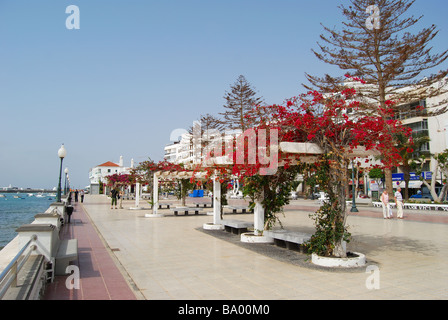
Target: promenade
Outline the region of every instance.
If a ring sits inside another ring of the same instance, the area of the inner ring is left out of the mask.
[[[76,263],[80,269],[80,289],[68,290],[65,286],[65,277],[56,277],[55,282],[48,287],[45,299],[95,300],[114,299],[182,300],[275,299],[287,300],[316,299],[448,299],[448,213],[423,211],[405,210],[405,219],[383,220],[381,209],[359,206],[359,214],[351,214],[348,218],[348,225],[354,239],[347,246],[349,251],[365,253],[368,265],[376,266],[379,273],[379,289],[369,289],[365,284],[371,274],[364,267],[354,270],[332,271],[313,266],[303,254],[266,244],[242,244],[237,235],[227,234],[223,231],[203,231],[202,225],[213,220],[213,216],[201,215],[176,216],[169,210],[158,210],[166,215],[161,218],[145,218],[146,210],[130,210],[135,201],[123,201],[124,209],[111,210],[108,197],[99,195],[87,195],[83,204],[77,203],[66,237],[78,237],[79,258]],[[286,229],[313,233],[314,225],[308,215],[318,208],[317,201],[307,200],[294,200],[285,209],[284,217],[279,216]],[[224,218],[253,221],[253,214],[229,214]],[[149,208],[148,204],[142,200],[139,205]],[[239,205],[243,200],[229,200]],[[199,200],[189,198],[187,204]]]

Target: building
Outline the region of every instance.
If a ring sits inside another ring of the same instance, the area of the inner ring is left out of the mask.
[[[210,133],[203,132],[202,136],[194,139],[193,134],[186,132],[181,135],[179,140],[165,146],[164,151],[165,151],[164,160],[177,164],[193,164],[203,162],[206,156],[207,151],[213,148],[213,144],[214,142],[223,144],[228,143],[237,137],[242,132],[239,130],[233,130],[222,133],[217,130],[211,130]]]
[[[100,189],[99,187],[100,183],[106,183],[107,181],[106,177],[110,175],[117,174],[121,174],[128,173],[133,166],[133,159],[131,159],[131,167],[125,167],[123,163],[123,158],[121,155],[119,163],[115,163],[110,161],[108,161],[90,169],[89,173],[90,187],[90,192],[93,194],[100,194]]]

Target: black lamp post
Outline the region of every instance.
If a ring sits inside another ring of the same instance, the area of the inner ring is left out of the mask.
[[[61,202],[61,185],[62,167],[63,159],[65,158],[66,154],[66,150],[64,146],[64,144],[62,144],[62,145],[58,151],[58,155],[61,160],[60,163],[60,171],[58,185],[57,193],[57,197],[56,202]]]
[[[352,207],[350,211],[351,212],[359,212],[356,206],[355,197],[355,190],[354,173],[354,161],[352,158]]]

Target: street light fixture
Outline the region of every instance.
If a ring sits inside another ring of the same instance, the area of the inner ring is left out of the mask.
[[[62,145],[58,151],[58,157],[61,159],[60,164],[60,171],[58,185],[57,193],[57,197],[56,201],[59,202],[61,202],[61,185],[62,167],[63,159],[65,158],[66,154],[66,150],[64,146],[64,144],[62,144]]]

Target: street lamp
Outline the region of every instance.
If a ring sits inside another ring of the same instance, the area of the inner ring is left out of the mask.
[[[56,202],[61,202],[61,183],[62,167],[63,159],[65,158],[66,154],[66,150],[64,146],[64,144],[62,144],[62,145],[58,151],[58,157],[61,159],[60,164],[60,171],[58,185],[57,193],[57,197]]]
[[[67,183],[68,171],[69,173],[68,168],[65,168],[64,173],[65,173],[65,177],[64,190],[64,195],[68,194],[67,193]]]

